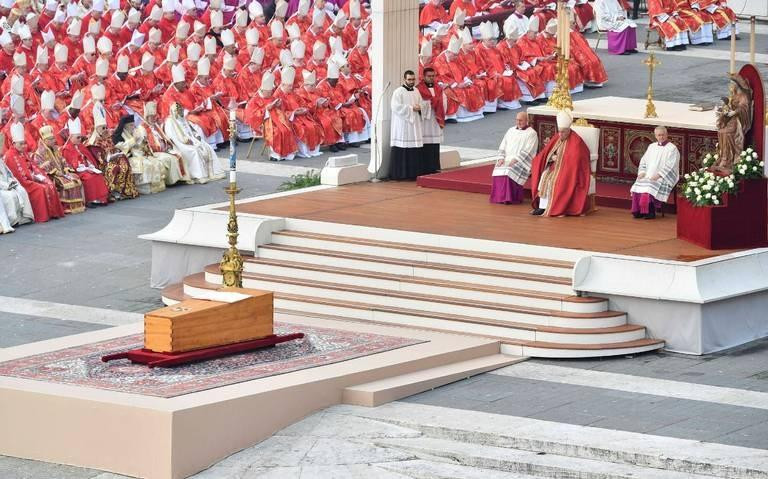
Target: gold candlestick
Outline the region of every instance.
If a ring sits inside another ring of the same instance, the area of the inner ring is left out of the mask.
[[[642,62],[649,68],[649,83],[647,93],[647,100],[645,118],[657,118],[656,108],[653,102],[653,75],[654,71],[661,63],[655,57],[654,53],[650,53],[648,58]]]
[[[569,78],[568,69],[569,59],[564,57],[560,49],[556,48],[557,63],[556,84],[552,95],[549,99],[547,105],[560,110],[573,110],[573,102],[570,93]]]
[[[235,201],[236,194],[241,191],[237,187],[236,179],[234,174],[236,163],[236,154],[235,150],[236,136],[235,115],[231,113],[229,122],[230,142],[230,181],[225,191],[229,196],[229,217],[227,225],[227,235],[229,247],[224,253],[220,265],[220,269],[223,279],[223,285],[227,287],[233,287],[242,288],[242,275],[244,262],[236,246],[239,235]]]

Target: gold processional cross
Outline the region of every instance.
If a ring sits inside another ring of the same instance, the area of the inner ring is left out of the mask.
[[[649,83],[647,93],[647,100],[645,118],[657,118],[656,108],[653,102],[653,76],[654,70],[662,63],[656,59],[654,53],[650,53],[648,57],[643,62],[649,69]]]

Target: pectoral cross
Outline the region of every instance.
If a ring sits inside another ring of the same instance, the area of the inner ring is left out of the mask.
[[[643,62],[649,69],[649,83],[647,93],[647,100],[645,118],[657,118],[655,106],[653,103],[653,75],[655,68],[662,63],[656,59],[654,53],[650,53],[648,58],[646,58]]]

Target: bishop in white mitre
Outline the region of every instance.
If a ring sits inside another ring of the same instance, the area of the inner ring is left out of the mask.
[[[420,93],[415,87],[416,77],[413,71],[408,70],[404,73],[403,84],[394,91],[391,100],[391,136],[390,140],[391,152],[389,172],[389,179],[400,180],[415,179],[423,169],[421,163],[423,161],[422,148],[424,144],[422,118],[422,110],[426,110],[427,106]]]
[[[523,201],[524,185],[531,173],[532,160],[538,150],[538,136],[534,129],[528,125],[528,116],[526,112],[519,112],[516,118],[516,125],[507,131],[499,147],[499,152],[504,157],[498,160],[493,170],[492,186],[490,198],[491,203],[518,204]]]
[[[599,29],[607,32],[608,53],[621,55],[633,53],[637,53],[637,49],[636,31],[637,27],[636,23],[628,19],[627,12],[618,0],[596,0],[594,5],[595,15],[595,20]]]
[[[639,218],[651,219],[655,218],[655,213],[668,198],[673,191],[679,180],[679,172],[680,154],[676,146],[668,140],[667,128],[660,126],[654,130],[657,141],[649,145],[639,164],[637,178],[631,189],[632,203],[631,210],[634,217]]]

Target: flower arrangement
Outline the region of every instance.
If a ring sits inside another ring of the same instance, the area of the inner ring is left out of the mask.
[[[732,174],[725,176],[718,175],[708,169],[718,161],[718,155],[709,153],[702,160],[703,167],[696,171],[684,175],[684,182],[682,189],[684,197],[694,206],[717,206],[723,203],[722,194],[727,193],[735,193],[738,189],[739,182],[743,180],[762,178],[764,162],[759,160],[758,154],[751,147],[741,152],[739,158],[734,162]]]
[[[737,179],[757,179],[763,177],[764,162],[759,160],[758,153],[751,147],[746,150],[741,152],[740,157],[735,161],[733,170],[734,174]]]

